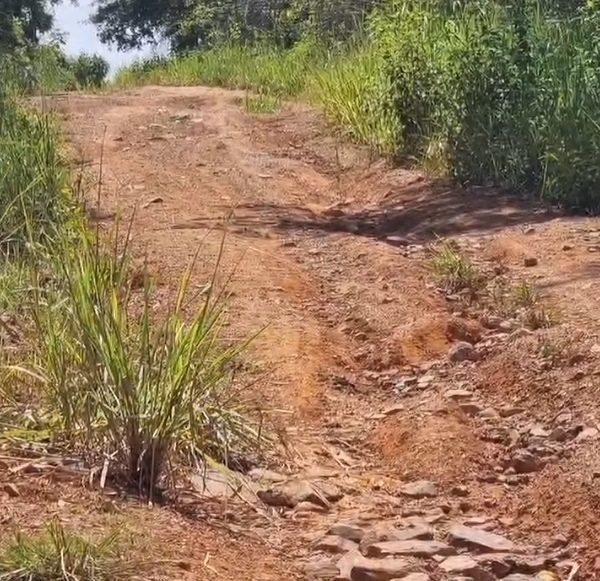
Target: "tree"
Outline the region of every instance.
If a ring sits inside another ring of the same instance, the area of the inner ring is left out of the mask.
[[[60,0],[0,0],[0,50],[12,50],[16,47],[25,44],[37,44],[41,35],[51,29],[53,20],[50,8]]]
[[[137,47],[145,42],[166,38],[175,50],[212,46],[230,40],[248,43],[263,39],[282,46],[289,46],[305,34],[314,34],[327,39],[350,36],[359,25],[366,12],[376,4],[376,0],[98,0],[97,9],[92,19],[99,28],[100,36],[103,41],[116,43],[120,48]]]

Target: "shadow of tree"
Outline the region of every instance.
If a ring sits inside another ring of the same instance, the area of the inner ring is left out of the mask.
[[[268,227],[284,231],[308,231],[315,235],[324,235],[343,232],[385,240],[392,236],[390,243],[397,244],[400,237],[408,243],[426,243],[437,236],[456,236],[478,232],[490,233],[511,226],[542,223],[556,217],[557,213],[536,205],[531,201],[512,195],[504,194],[492,189],[479,187],[463,188],[428,183],[422,181],[395,188],[387,193],[379,203],[356,211],[350,210],[341,205],[318,211],[298,205],[281,205],[270,203],[254,203],[242,204],[236,207],[231,222],[232,226],[250,234],[260,227]],[[200,218],[192,220],[196,227],[211,227],[207,221]]]

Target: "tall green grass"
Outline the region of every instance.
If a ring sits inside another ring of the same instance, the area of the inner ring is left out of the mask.
[[[184,273],[179,291],[167,312],[156,315],[154,290],[149,276],[145,276],[142,288],[136,288],[129,263],[129,233],[120,245],[118,232],[113,246],[98,232],[89,232],[73,194],[66,161],[62,155],[60,135],[52,117],[41,109],[27,109],[15,97],[1,96],[0,107],[0,302],[21,316],[31,313],[31,322],[23,327],[34,330],[22,355],[35,360],[11,361],[10,370],[22,372],[22,377],[39,380],[37,392],[27,391],[42,418],[51,418],[46,429],[74,450],[93,460],[106,456],[111,459],[111,475],[123,475],[151,498],[163,481],[167,468],[180,461],[197,467],[210,461],[231,465],[257,443],[261,432],[250,420],[231,379],[235,360],[244,344],[225,343],[221,335],[227,295],[215,287],[216,272],[200,293],[190,290],[191,269]]]
[[[351,50],[334,55],[318,69],[313,71],[309,81],[307,93],[310,100],[321,107],[328,119],[340,126],[351,137],[380,151],[391,154],[395,153],[398,122],[396,112],[390,105],[391,85],[383,69],[383,60],[372,45],[358,46]]]
[[[26,110],[18,104],[15,97],[0,93],[0,253],[20,252],[29,244],[50,244],[68,218],[70,210],[69,178],[61,153],[61,144],[55,124],[51,116]]]
[[[260,431],[250,420],[241,398],[235,397],[232,382],[233,363],[244,344],[225,345],[221,337],[226,297],[215,286],[216,271],[195,302],[189,287],[192,267],[183,276],[179,290],[167,312],[159,315],[154,313],[155,298],[150,277],[146,275],[142,289],[134,290],[128,260],[128,248],[116,245],[110,253],[88,236],[82,236],[75,247],[67,243],[61,248],[55,270],[61,287],[56,295],[39,299],[35,314],[38,342],[38,363],[32,373],[43,381],[47,405],[56,411],[67,439],[96,457],[100,452],[113,459],[115,470],[152,498],[169,466],[179,460],[197,466],[212,462],[230,465],[243,453],[258,446]]]
[[[18,533],[11,539],[4,542],[0,547],[0,579],[7,581],[106,581],[131,578],[133,570],[125,566],[123,561],[118,559],[118,554],[116,550],[117,536],[111,535],[98,541],[89,540],[73,532],[66,530],[56,518],[47,527],[43,533],[30,537]]]
[[[365,36],[342,49],[326,50],[305,41],[289,51],[267,48],[228,46],[182,57],[164,59],[156,65],[142,63],[119,73],[118,83],[206,84],[252,89],[281,96],[306,98],[322,107],[327,117],[356,139],[396,156],[449,172],[463,183],[501,186],[514,191],[533,193],[550,202],[573,208],[599,211],[600,203],[600,13],[589,8],[573,9],[545,0],[513,4],[490,0],[448,3],[441,0],[387,0],[370,16]]]
[[[513,190],[535,192],[547,200],[576,208],[598,209],[600,178],[599,170],[600,134],[596,121],[600,116],[597,16],[583,12],[557,16],[543,0],[529,4],[523,10],[491,0],[477,4],[457,4],[452,8],[442,7],[436,3],[392,2],[371,21],[374,39],[384,57],[386,74],[393,86],[392,99],[399,122],[396,148],[401,154],[423,159],[433,143],[442,142],[441,152],[446,158],[444,163],[461,182],[499,185]]]
[[[308,42],[299,44],[288,52],[269,47],[256,47],[251,49],[238,45],[226,45],[217,49],[168,58],[139,62],[118,71],[114,81],[117,86],[128,87],[144,84],[171,85],[192,85],[203,84],[211,86],[221,86],[238,89],[254,89],[272,93],[278,96],[296,96],[304,90],[307,77],[323,56],[318,49]]]

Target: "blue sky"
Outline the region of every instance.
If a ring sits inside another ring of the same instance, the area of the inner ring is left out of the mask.
[[[77,5],[72,4],[70,0],[63,0],[55,9],[55,28],[66,35],[66,44],[65,48],[68,54],[75,55],[83,52],[100,54],[106,58],[110,64],[112,71],[140,57],[151,53],[153,49],[149,48],[138,51],[119,52],[115,49],[101,43],[96,33],[95,27],[88,21],[92,11],[93,0],[78,0]]]

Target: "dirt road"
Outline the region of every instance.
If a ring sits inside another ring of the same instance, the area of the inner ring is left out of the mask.
[[[228,232],[222,273],[234,270],[229,332],[236,338],[264,329],[251,348],[246,372],[254,398],[281,412],[290,446],[289,455],[270,467],[293,482],[299,479],[338,490],[324,512],[305,504],[288,511],[224,509],[211,503],[212,525],[202,517],[177,514],[169,509],[142,514],[150,539],[160,539],[162,550],[185,563],[180,577],[268,580],[316,577],[333,550],[352,554],[353,547],[313,547],[335,521],[359,521],[365,531],[426,525],[425,543],[450,539],[456,522],[510,539],[528,555],[526,564],[492,567],[495,576],[532,575],[543,569],[557,570],[566,579],[573,561],[584,565],[579,578],[596,578],[595,553],[600,531],[597,521],[598,496],[599,350],[593,347],[600,320],[596,295],[600,223],[592,219],[567,218],[483,189],[464,190],[391,165],[333,136],[314,112],[295,105],[273,116],[249,116],[243,111],[242,94],[211,88],[147,88],[137,91],[94,96],[70,96],[56,105],[64,114],[76,155],[92,169],[92,186],[101,169],[102,189],[92,217],[107,228],[136,211],[133,229],[134,250],[139,258],[147,256],[164,302],[200,244],[202,261],[196,275],[200,284],[216,254],[223,228]],[[479,318],[437,289],[427,266],[427,246],[439,236],[453,237],[481,268],[535,281],[561,316],[556,328],[529,333],[513,326],[485,328]],[[478,574],[444,568],[440,554],[405,550],[412,567],[436,580]],[[447,353],[454,343],[466,340],[476,345],[478,362],[449,363]],[[494,548],[454,538],[452,547],[468,547],[473,558]],[[425,479],[436,489],[414,494],[402,486]],[[525,268],[524,258],[536,258],[537,266]]]

